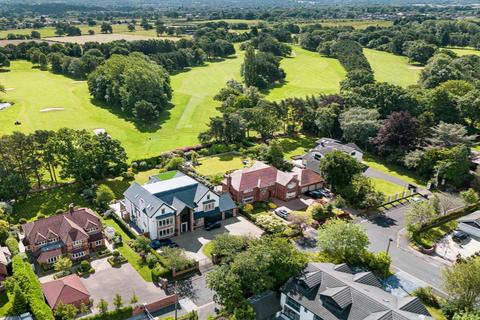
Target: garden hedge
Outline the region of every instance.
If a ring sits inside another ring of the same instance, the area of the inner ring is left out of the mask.
[[[133,308],[129,306],[117,310],[111,311],[109,311],[104,314],[97,314],[87,317],[81,319],[85,320],[123,320],[132,317],[133,313]]]
[[[21,258],[21,256],[16,256],[12,259],[13,273],[13,277],[22,290],[28,298],[29,308],[34,318],[38,320],[53,320],[54,316],[52,311],[45,301],[40,282],[29,263]]]

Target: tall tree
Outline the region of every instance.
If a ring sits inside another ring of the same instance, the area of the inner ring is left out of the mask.
[[[359,162],[351,156],[344,153],[340,151],[334,151],[327,154],[322,159],[320,163],[320,170],[322,175],[328,184],[331,186],[332,190],[337,191],[351,184],[353,177],[361,172],[362,168]]]
[[[464,262],[457,263],[452,267],[444,269],[443,277],[444,287],[447,293],[454,298],[461,301],[467,309],[474,310],[480,299],[480,257],[475,257]]]

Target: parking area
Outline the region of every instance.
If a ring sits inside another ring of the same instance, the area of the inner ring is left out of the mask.
[[[278,209],[284,209],[288,211],[288,212],[293,211],[300,211],[304,210],[313,203],[317,201],[318,200],[313,199],[304,195],[299,196],[299,197],[286,202],[276,198],[272,200],[275,205],[276,205]]]
[[[436,254],[444,259],[452,262],[456,260],[458,256],[465,258],[469,257],[477,253],[480,253],[480,239],[469,236],[465,239],[461,241],[457,242],[453,240],[451,235],[448,235],[437,244],[436,250]]]
[[[171,239],[186,251],[187,255],[197,260],[202,260],[208,257],[203,253],[202,248],[204,245],[214,239],[216,235],[227,233],[234,235],[242,235],[254,237],[259,237],[263,234],[263,230],[256,226],[245,218],[241,216],[238,216],[221,221],[221,227],[210,231],[205,230],[204,228],[200,228],[173,238]]]
[[[92,266],[96,272],[81,280],[90,293],[94,307],[103,298],[108,302],[110,310],[114,308],[113,299],[117,293],[121,295],[125,304],[128,304],[134,292],[138,299],[139,304],[150,303],[166,297],[165,291],[150,282],[146,282],[130,264],[126,263],[120,267],[112,268],[108,262],[106,257],[92,262]]]

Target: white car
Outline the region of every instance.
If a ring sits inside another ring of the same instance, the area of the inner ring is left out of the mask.
[[[274,211],[276,215],[284,219],[288,219],[289,216],[289,212],[285,209],[277,209]]]

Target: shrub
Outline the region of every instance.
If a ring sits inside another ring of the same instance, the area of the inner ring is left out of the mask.
[[[163,256],[165,260],[164,262],[164,266],[172,270],[174,266],[176,269],[178,271],[186,270],[194,266],[194,260],[186,256],[184,250],[179,248],[171,248],[167,247],[163,249],[161,256]]]
[[[269,202],[268,205],[269,208],[272,209],[276,209],[277,207],[277,205],[275,203],[271,202]]]
[[[129,181],[134,179],[135,175],[133,172],[131,172],[125,171],[127,172],[123,172],[121,175],[123,179]]]
[[[85,260],[81,261],[80,265],[80,269],[85,272],[90,270],[90,266],[91,268],[89,261]]]
[[[267,232],[267,233],[274,234],[282,233],[285,229],[286,228],[285,224],[281,221],[267,214],[262,214],[255,217],[255,224],[256,224]]]
[[[439,308],[440,305],[438,299],[434,293],[431,287],[421,287],[414,290],[413,295],[419,298],[425,305],[436,308]]]
[[[248,204],[243,205],[241,209],[248,214],[251,214],[253,210],[254,209],[252,204],[246,203]]]
[[[159,262],[156,256],[155,257],[152,253],[148,253],[146,257],[146,262],[148,266],[150,269],[154,268],[155,265]]]
[[[382,278],[387,278],[390,274],[391,257],[385,252],[372,253],[372,252],[365,251],[362,256],[362,261],[365,266],[377,275]]]
[[[127,319],[131,317],[133,313],[133,308],[129,306],[120,309],[103,313],[96,314],[91,316],[82,318],[84,320],[122,320]]]
[[[12,236],[11,236],[6,239],[5,243],[8,248],[13,256],[17,255],[19,252],[19,244],[16,238]]]
[[[95,200],[96,204],[102,207],[107,207],[108,203],[115,199],[115,195],[111,189],[111,188],[106,185],[102,184],[103,185],[99,185],[96,191],[95,196]]]
[[[166,278],[170,276],[171,271],[168,269],[164,267],[159,264],[157,264],[151,271],[151,273],[153,281],[157,282],[162,278]]]
[[[181,157],[172,157],[167,163],[164,168],[168,171],[177,170],[179,170],[182,166],[184,162],[184,159]]]

